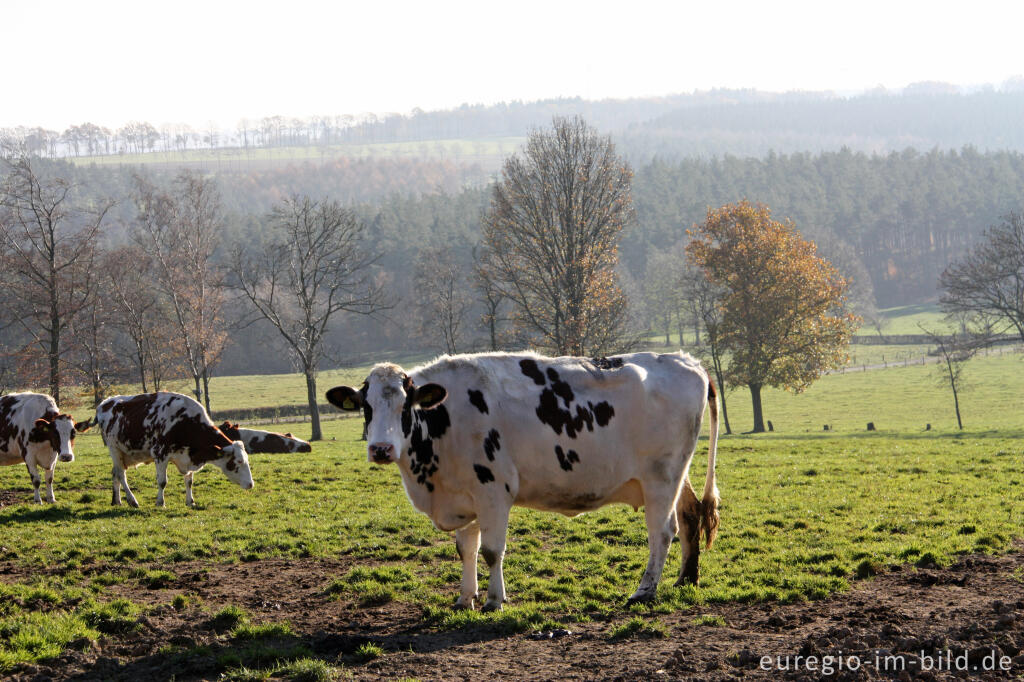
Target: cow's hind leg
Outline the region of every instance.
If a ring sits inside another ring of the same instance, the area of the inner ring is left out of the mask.
[[[194,472],[188,471],[183,474],[186,493],[186,505],[191,508],[195,508],[195,501],[193,495],[193,476]]]
[[[473,609],[478,589],[477,562],[480,543],[480,527],[475,520],[474,522],[456,531],[455,535],[456,547],[462,563],[462,569],[461,594],[455,604],[455,609]]]
[[[503,575],[503,560],[506,544],[510,507],[502,505],[495,505],[484,513],[478,514],[478,518],[481,540],[480,552],[489,568],[489,576],[486,602],[481,610],[486,611],[501,610],[506,599],[505,585]]]
[[[674,585],[698,584],[699,575],[700,533],[701,504],[696,495],[688,476],[684,480],[683,487],[676,508],[678,531],[682,552],[682,560],[679,578]]]
[[[128,503],[133,507],[138,508],[139,504],[128,485],[122,458],[120,452],[111,447],[110,451],[112,462],[112,473],[113,485],[112,506],[121,505],[120,490],[124,490]]]
[[[31,453],[25,458],[25,460],[28,471],[30,475],[34,490],[34,504],[42,504],[42,501],[39,488],[40,488],[41,480],[34,457]]]
[[[649,544],[649,560],[638,589],[627,599],[627,604],[652,601],[656,596],[658,586],[672,539],[676,534],[678,529],[675,506],[678,493],[678,478],[667,477],[642,482]]]

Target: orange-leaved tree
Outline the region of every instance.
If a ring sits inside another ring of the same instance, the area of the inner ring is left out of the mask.
[[[774,221],[767,206],[744,201],[708,211],[706,221],[689,232],[693,238],[687,249],[689,259],[703,269],[710,281],[727,289],[722,302],[722,342],[730,353],[729,380],[749,387],[753,404],[754,432],[765,431],[760,390],[767,385],[801,392],[825,371],[843,365],[848,344],[859,319],[846,310],[847,283],[832,264],[817,255],[815,243],[802,238],[791,222]]]

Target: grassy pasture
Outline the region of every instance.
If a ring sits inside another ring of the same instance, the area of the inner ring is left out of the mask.
[[[155,475],[152,465],[128,473],[142,508],[110,507],[110,460],[97,434],[83,434],[76,443],[77,460],[56,470],[57,505],[32,506],[28,477],[23,467],[1,467],[0,565],[49,569],[35,578],[0,581],[0,672],[22,662],[54,656],[72,643],[129,633],[146,607],[119,598],[119,586],[159,584],[192,563],[241,563],[273,557],[346,558],[354,563],[345,573],[323,575],[323,589],[359,609],[372,609],[391,601],[409,602],[421,611],[423,627],[453,628],[486,625],[513,631],[588,620],[609,621],[612,634],[630,626],[638,615],[652,616],[703,602],[806,599],[824,596],[897,563],[940,564],[959,553],[1004,551],[1024,523],[1024,425],[1015,406],[1024,403],[1020,354],[975,359],[967,368],[974,387],[962,400],[967,433],[953,431],[951,397],[935,381],[933,365],[826,376],[800,396],[774,390],[765,394],[766,412],[779,431],[771,435],[726,437],[721,440],[718,469],[723,498],[721,534],[713,550],[701,556],[702,587],[671,587],[680,563],[678,544],[673,545],[656,605],[625,611],[621,603],[637,584],[648,554],[642,513],[617,505],[573,519],[521,509],[512,511],[505,571],[511,602],[500,615],[453,611],[448,607],[457,594],[460,570],[451,536],[435,530],[406,500],[396,469],[367,465],[357,419],[330,420],[312,456],[253,455],[254,491],[241,491],[214,469],[198,473],[195,493],[200,508],[187,510],[180,477],[171,472],[165,509],[154,509]],[[215,387],[215,400],[241,405],[305,391],[269,377],[239,377]],[[730,417],[737,432],[749,425],[749,396],[742,390],[729,394]],[[362,379],[365,367],[321,377],[321,387]],[[706,462],[706,440],[702,441],[693,467],[699,490]],[[231,604],[207,604],[211,615],[232,617]],[[865,434],[864,422],[873,420],[881,431]],[[835,432],[821,434],[823,423],[833,424]]]

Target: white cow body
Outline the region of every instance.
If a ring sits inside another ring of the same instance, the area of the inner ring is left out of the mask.
[[[195,506],[192,490],[193,474],[208,463],[214,463],[229,479],[247,490],[254,486],[246,450],[240,441],[233,442],[217,429],[200,404],[188,396],[167,392],[130,396],[114,396],[103,401],[97,408],[97,421],[111,457],[113,484],[112,505],[120,505],[120,489],[124,490],[131,506],[138,507],[138,503],[127,483],[125,470],[149,462],[156,462],[158,489],[156,505],[163,507],[167,465],[172,462],[184,477],[187,506]]]
[[[51,503],[55,502],[52,483],[57,461],[70,462],[74,460],[73,443],[77,431],[86,431],[90,426],[88,421],[76,424],[68,414],[61,414],[53,398],[49,395],[25,392],[11,394],[0,397],[0,465],[13,465],[24,463],[29,471],[34,489],[34,503],[41,504],[39,468],[44,471],[46,486],[46,500]]]
[[[698,536],[703,529],[709,547],[718,521],[714,465],[717,436],[717,400],[713,400],[708,475],[702,502],[697,499],[687,478],[705,408],[714,390],[699,362],[687,355],[642,353],[605,358],[546,358],[532,353],[444,356],[407,374],[391,364],[376,365],[361,390],[340,386],[328,392],[328,400],[345,410],[363,407],[368,419],[368,459],[375,463],[396,462],[411,503],[444,530],[454,530],[464,570],[459,606],[472,608],[476,590],[477,547],[492,570],[485,609],[500,608],[505,596],[501,568],[509,510],[514,505],[574,515],[617,502],[645,508],[650,546],[650,561],[632,601],[653,599],[672,537],[678,530],[685,552],[679,581],[697,581]]]

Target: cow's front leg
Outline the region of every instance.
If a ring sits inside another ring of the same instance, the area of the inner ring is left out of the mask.
[[[186,493],[186,505],[191,508],[195,508],[195,503],[193,495],[193,476],[194,472],[188,471],[183,474]]]
[[[56,464],[56,459],[54,462],[49,468],[45,470],[46,493],[46,500],[50,503],[55,503],[55,498],[53,488],[54,471]]]
[[[649,560],[639,586],[627,601],[627,605],[635,603],[652,601],[656,596],[658,586],[671,542],[678,529],[675,505],[676,507],[677,490],[664,483],[656,483],[652,485],[644,485],[645,514],[649,541]]]
[[[165,503],[164,494],[167,482],[167,460],[161,461],[159,460],[155,462],[158,491],[156,502],[156,507],[164,507]]]
[[[505,551],[510,507],[496,504],[494,508],[478,515],[481,541],[480,550],[489,569],[489,575],[487,599],[481,611],[501,610],[506,599],[506,594],[503,573],[503,559]]]
[[[473,609],[478,589],[477,562],[481,534],[479,524],[475,521],[455,532],[456,547],[462,563],[462,569],[461,594],[455,604],[455,609]]]
[[[31,453],[25,460],[28,471],[30,475],[34,491],[34,504],[42,504],[42,501],[39,488],[40,488],[41,481],[34,457]]]

